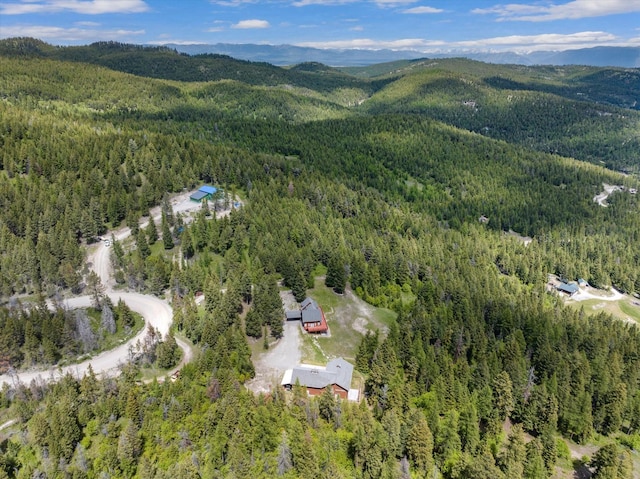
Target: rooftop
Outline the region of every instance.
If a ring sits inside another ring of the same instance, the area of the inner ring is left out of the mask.
[[[284,375],[281,384],[285,385],[298,383],[303,386],[317,389],[321,389],[334,384],[349,392],[353,371],[353,366],[342,358],[337,358],[330,361],[326,367],[316,366],[300,365],[292,369],[287,370]]]
[[[216,193],[217,192],[217,188],[214,187],[209,185],[204,185],[199,188],[199,191],[212,195]]]
[[[573,283],[562,283],[557,286],[558,290],[569,294],[573,294],[579,291],[579,288],[577,284]]]
[[[199,201],[207,197],[208,195],[209,194],[202,191],[196,191],[190,195],[190,199],[194,200],[195,201]]]

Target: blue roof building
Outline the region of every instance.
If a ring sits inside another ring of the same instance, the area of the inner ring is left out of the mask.
[[[206,193],[208,195],[213,195],[217,192],[217,188],[214,187],[209,185],[204,185],[200,187],[198,191]]]

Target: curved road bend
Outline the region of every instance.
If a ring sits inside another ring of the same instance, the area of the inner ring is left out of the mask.
[[[91,366],[95,374],[101,375],[118,374],[120,365],[128,361],[130,348],[135,348],[136,343],[143,340],[149,325],[158,330],[162,336],[166,335],[172,322],[173,314],[171,306],[165,301],[154,296],[135,293],[114,291],[111,275],[110,249],[100,242],[87,258],[92,270],[99,276],[108,296],[115,305],[121,298],[134,311],[142,315],[145,320],[145,327],[134,337],[116,348],[101,353],[83,362],[63,367],[55,366],[47,369],[0,375],[0,388],[5,383],[11,385],[18,381],[28,385],[33,379],[54,380],[68,373],[81,378]],[[188,193],[180,195],[172,200],[174,213],[183,213],[199,209],[201,205],[190,201]],[[194,358],[191,345],[176,337],[176,343],[183,351],[183,357],[178,366],[168,372],[169,376]],[[90,306],[90,296],[66,299],[64,305],[70,309]],[[130,228],[126,227],[113,232],[113,236],[120,241],[131,235]],[[150,210],[155,222],[161,218],[160,206]],[[229,215],[230,209],[216,213],[217,217]],[[143,229],[148,224],[148,220],[139,226]],[[105,236],[110,238],[111,232]]]
[[[102,375],[118,374],[120,365],[128,360],[130,348],[135,348],[137,341],[141,342],[146,334],[147,326],[135,336],[126,342],[115,348],[101,353],[87,360],[80,363],[62,367],[54,366],[48,369],[22,372],[13,375],[5,374],[0,376],[0,388],[5,382],[12,386],[17,380],[28,385],[33,379],[50,380],[55,380],[66,374],[70,373],[76,377],[83,377],[90,365],[95,373]],[[158,329],[161,334],[165,335],[169,330],[173,315],[172,309],[167,302],[153,296],[124,292],[110,292],[106,293],[116,305],[120,298],[134,311],[142,315],[146,324]],[[65,307],[72,309],[91,306],[91,299],[88,295],[69,299],[64,302]],[[190,347],[180,340],[179,347],[188,347],[184,352],[184,357],[191,357]]]

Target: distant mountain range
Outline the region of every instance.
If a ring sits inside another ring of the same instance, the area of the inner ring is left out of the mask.
[[[324,49],[301,47],[289,45],[229,44],[219,43],[217,44],[166,44],[167,47],[192,55],[212,53],[228,55],[235,58],[257,62],[265,62],[277,65],[290,65],[306,62],[317,62],[332,66],[363,66],[394,61],[428,57],[433,58],[463,57],[484,62],[503,64],[544,65],[567,65],[612,66],[630,68],[640,68],[640,47],[597,47],[584,49],[560,51],[543,51],[524,54],[511,52],[494,53],[488,52],[474,52],[426,53],[420,51],[402,50]]]

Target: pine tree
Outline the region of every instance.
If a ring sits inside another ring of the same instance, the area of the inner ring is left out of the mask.
[[[262,324],[261,319],[259,315],[253,307],[250,311],[248,311],[245,317],[245,331],[248,336],[255,338],[260,338],[262,335]]]
[[[331,422],[334,417],[334,412],[336,404],[333,392],[331,386],[327,386],[322,393],[319,398],[318,403],[319,414],[327,421]]]
[[[595,479],[631,479],[633,476],[633,468],[629,452],[623,449],[617,443],[611,443],[599,449],[595,454],[591,461],[591,465],[595,470],[592,477]]]
[[[278,448],[277,467],[277,473],[280,477],[285,474],[293,467],[291,450],[289,446],[288,438],[285,430],[284,432],[283,430],[280,444]]]
[[[145,234],[141,229],[136,236],[136,242],[138,253],[143,261],[144,260],[151,255],[151,251]]]
[[[102,301],[104,293],[105,288],[102,283],[99,276],[92,270],[89,273],[87,277],[87,286],[88,292],[92,299],[92,306],[98,310],[101,310]]]
[[[163,214],[162,219],[162,238],[165,251],[166,250],[171,250],[174,246],[172,235],[169,225],[169,222]]]
[[[136,462],[142,451],[142,442],[137,425],[132,421],[130,421],[126,428],[121,433],[118,441],[117,456],[121,463],[123,470],[129,474],[133,472]]]
[[[535,438],[526,445],[526,458],[524,466],[523,475],[524,479],[546,479],[548,475],[542,455],[543,447],[539,439]]]
[[[433,448],[434,444],[433,437],[423,413],[420,411],[415,411],[410,422],[411,426],[408,433],[406,444],[408,458],[414,466],[419,472],[421,476],[426,475],[431,469],[433,465]]]
[[[158,231],[153,217],[149,212],[149,221],[146,229],[146,233],[148,240],[149,245],[153,245],[158,239]]]
[[[508,374],[504,370],[493,380],[493,401],[495,410],[498,416],[498,420],[502,422],[509,416],[513,409],[514,403],[511,380]]]
[[[332,288],[337,294],[343,294],[346,286],[347,277],[343,260],[340,254],[336,252],[330,259],[327,267],[327,271],[325,281],[326,286]]]
[[[526,457],[526,447],[524,439],[524,433],[520,424],[516,424],[512,426],[507,442],[499,458],[500,465],[507,479],[518,479],[523,477],[524,464]]]
[[[179,349],[173,334],[167,333],[163,342],[159,344],[156,350],[157,359],[156,360],[158,367],[164,369],[168,369],[174,366],[178,360]]]
[[[467,452],[473,455],[478,447],[480,441],[479,426],[479,421],[476,407],[474,401],[469,401],[463,408],[460,414],[459,427],[461,440],[463,451]]]

